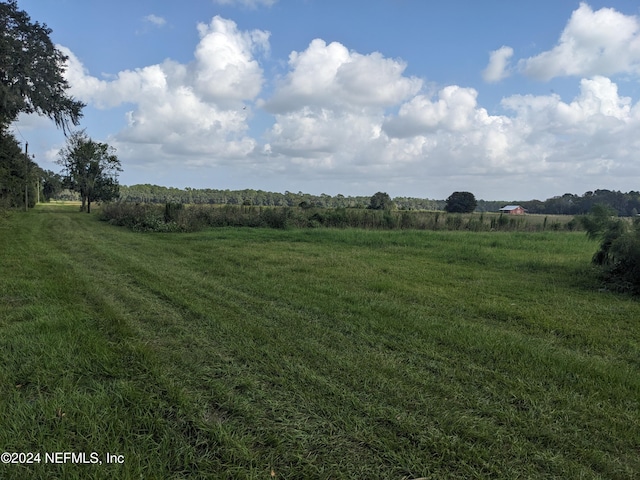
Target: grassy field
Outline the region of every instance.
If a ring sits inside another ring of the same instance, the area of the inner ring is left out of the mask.
[[[4,451],[40,453],[40,463],[0,465],[0,478],[239,479],[593,478],[632,479],[640,475],[640,301],[601,290],[588,263],[597,246],[580,233],[463,232],[332,230],[219,229],[187,234],[144,234],[109,225],[72,207],[52,205],[0,220],[0,440]],[[51,452],[85,453],[88,464],[65,462]],[[106,454],[121,455],[124,463],[107,463]]]

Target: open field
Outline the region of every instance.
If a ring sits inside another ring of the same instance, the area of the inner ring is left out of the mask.
[[[327,229],[290,230],[227,228],[177,234],[135,233],[77,212],[77,206],[50,205],[0,220],[0,440],[6,452],[40,452],[41,464],[0,464],[0,478],[149,478],[354,479],[539,478],[634,479],[640,471],[640,301],[601,290],[588,262],[597,246],[577,232],[496,232]],[[45,463],[45,452],[97,453],[104,464]],[[106,454],[123,455],[124,463],[106,464]]]

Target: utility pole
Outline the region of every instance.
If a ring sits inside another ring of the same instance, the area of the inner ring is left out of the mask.
[[[25,211],[28,211],[28,164],[29,160],[28,155],[28,142],[25,142]]]

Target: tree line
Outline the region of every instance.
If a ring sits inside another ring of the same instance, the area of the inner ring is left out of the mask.
[[[326,194],[314,195],[306,193],[285,191],[284,193],[250,189],[237,190],[221,189],[196,189],[188,187],[184,189],[147,184],[140,184],[129,186],[121,185],[119,199],[124,202],[145,203],[215,204],[222,205],[284,206],[308,208],[312,207],[321,208],[369,208],[372,196],[347,196],[339,194],[334,196]],[[394,199],[395,208],[404,209],[439,210],[444,206],[444,201],[405,197],[398,197]]]
[[[120,186],[120,201],[139,203],[161,203],[240,205],[333,208],[369,208],[373,198],[379,204],[378,193],[371,196],[346,196],[340,194],[333,196],[327,194],[313,195],[301,192],[296,193],[287,191],[282,193],[250,189],[238,190],[179,188],[145,184],[138,184],[130,186]],[[594,190],[581,195],[567,194],[550,198],[544,201],[535,200],[527,201],[513,201],[476,200],[475,212],[496,212],[507,204],[520,204],[531,214],[561,215],[579,215],[589,213],[594,205],[603,205],[612,209],[620,216],[634,216],[640,213],[640,192],[633,191],[626,193],[608,190]],[[394,208],[400,210],[422,210],[441,211],[446,209],[447,199],[442,200],[412,197],[396,197],[392,199]]]
[[[605,206],[619,216],[628,217],[634,217],[640,214],[640,191],[630,191],[626,193],[619,191],[603,189],[598,189],[594,191],[588,191],[582,195],[578,195],[567,193],[561,196],[556,196],[544,201],[535,200],[522,202],[517,202],[526,209],[530,213],[553,214],[576,215],[584,215],[589,213],[595,205]]]

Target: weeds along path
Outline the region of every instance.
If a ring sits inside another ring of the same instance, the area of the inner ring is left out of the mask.
[[[598,286],[582,275],[593,245],[573,234],[492,234],[334,230],[280,231],[256,229],[222,229],[190,234],[139,234],[105,224],[71,207],[41,207],[0,224],[0,438],[8,451],[66,451],[123,454],[123,465],[0,465],[0,478],[425,478],[632,478],[640,470],[639,367],[640,304],[631,298],[596,293]]]

